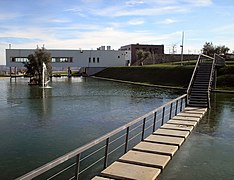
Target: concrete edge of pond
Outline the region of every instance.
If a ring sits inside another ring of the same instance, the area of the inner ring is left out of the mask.
[[[147,86],[152,87],[163,88],[172,89],[183,90],[187,90],[187,88],[179,87],[170,86],[160,85],[149,84],[147,83],[136,82],[121,80],[114,79],[108,78],[99,77],[95,76],[91,76],[92,78],[104,80],[117,82],[124,83],[132,84],[137,85]]]

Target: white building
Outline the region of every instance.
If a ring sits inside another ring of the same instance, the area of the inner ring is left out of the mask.
[[[126,66],[132,62],[130,62],[131,58],[131,53],[130,51],[114,50],[110,50],[109,46],[106,51],[104,47],[102,50],[47,50],[51,53],[52,61],[52,68],[69,68],[76,67],[85,68],[89,75],[91,75],[96,72],[97,72],[107,67],[120,66]],[[9,67],[13,67],[20,68],[24,67],[24,66],[23,62],[27,62],[28,61],[27,56],[34,53],[34,49],[6,49],[6,66]]]

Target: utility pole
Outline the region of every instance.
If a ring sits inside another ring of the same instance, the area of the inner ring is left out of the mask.
[[[182,67],[183,59],[183,54],[184,40],[184,30],[182,33],[182,43],[180,47],[181,47],[181,65]]]

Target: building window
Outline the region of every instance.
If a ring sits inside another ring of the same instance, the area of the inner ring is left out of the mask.
[[[93,63],[95,63],[95,57],[93,57]]]
[[[91,57],[89,57],[89,63],[91,63]]]
[[[66,62],[64,63],[68,62],[71,63],[69,62],[73,62],[73,57],[52,57],[52,61],[51,59],[52,63],[63,63]]]
[[[99,57],[97,57],[97,63],[99,63]]]
[[[28,58],[24,57],[12,57],[11,60],[13,62],[21,63],[24,62],[28,62],[29,61]]]

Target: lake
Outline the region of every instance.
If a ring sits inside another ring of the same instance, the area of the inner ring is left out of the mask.
[[[183,92],[135,85],[99,80],[91,78],[69,78],[64,77],[60,78],[53,78],[53,81],[49,84],[52,88],[43,89],[36,86],[27,86],[28,79],[24,78],[12,79],[1,79],[0,82],[0,146],[0,179],[12,179],[22,175],[74,149],[79,147],[104,134],[113,130],[150,111],[183,94]]]

